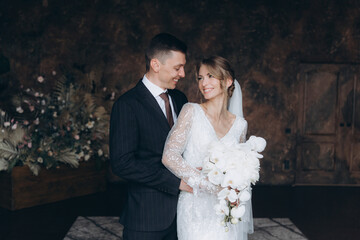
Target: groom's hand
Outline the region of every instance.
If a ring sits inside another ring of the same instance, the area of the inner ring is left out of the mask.
[[[179,187],[179,189],[182,191],[186,191],[190,193],[193,193],[193,189],[184,181],[182,179]]]

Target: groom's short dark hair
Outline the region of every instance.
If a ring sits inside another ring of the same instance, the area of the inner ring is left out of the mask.
[[[150,43],[145,52],[146,68],[146,72],[148,72],[150,68],[150,63],[151,59],[156,58],[158,58],[162,63],[166,56],[170,51],[178,51],[183,53],[186,54],[187,48],[186,44],[174,36],[170,34],[166,33],[160,33],[155,36],[151,39]]]

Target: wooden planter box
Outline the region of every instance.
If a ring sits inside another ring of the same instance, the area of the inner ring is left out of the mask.
[[[81,162],[78,168],[73,168],[66,166],[62,166],[57,169],[49,169],[51,170],[41,169],[41,170],[38,176],[34,176],[27,166],[14,167],[11,173],[0,172],[0,207],[12,210],[16,210],[39,205],[58,201],[103,191],[106,189],[106,169],[105,165],[101,170],[96,169],[93,161],[88,162]]]

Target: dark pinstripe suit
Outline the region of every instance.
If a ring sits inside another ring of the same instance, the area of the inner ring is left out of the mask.
[[[135,87],[124,94],[115,102],[112,109],[110,127],[110,156],[112,171],[117,175],[128,180],[128,202],[122,215],[120,221],[126,228],[137,231],[161,231],[169,227],[175,218],[179,190],[180,180],[176,177],[163,166],[161,162],[162,154],[164,146],[170,127],[160,107],[153,96],[141,81]],[[176,114],[178,115],[182,107],[187,101],[186,95],[177,90],[168,90],[171,97]]]

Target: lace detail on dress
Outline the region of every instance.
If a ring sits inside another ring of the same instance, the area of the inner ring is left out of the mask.
[[[191,134],[194,116],[194,107],[190,104],[185,104],[178,118],[177,122],[170,132],[166,141],[162,160],[163,164],[175,175],[179,178],[183,179],[188,184],[195,190],[197,189],[204,190],[211,193],[216,193],[221,189],[205,179],[201,172],[184,160],[182,155],[188,142],[188,139]],[[201,168],[201,165],[197,166]]]
[[[208,181],[196,168],[202,166],[204,158],[208,156],[208,149],[211,143],[215,141],[220,141],[228,146],[241,142],[244,142],[246,137],[247,123],[243,117],[236,117],[235,121],[227,134],[220,139],[216,135],[216,133],[199,104],[189,103],[183,106],[183,107],[176,124],[171,131],[166,142],[163,157],[163,162],[166,167],[178,177],[182,179],[190,185],[194,190],[194,194],[182,191],[179,196],[177,215],[177,231],[179,240],[247,240],[247,234],[252,232],[253,228],[251,208],[251,201],[246,207],[247,214],[243,217],[243,221],[229,227],[229,232],[224,232],[224,227],[220,223],[222,219],[215,212],[214,207],[218,202],[216,194],[217,190],[215,186]]]

